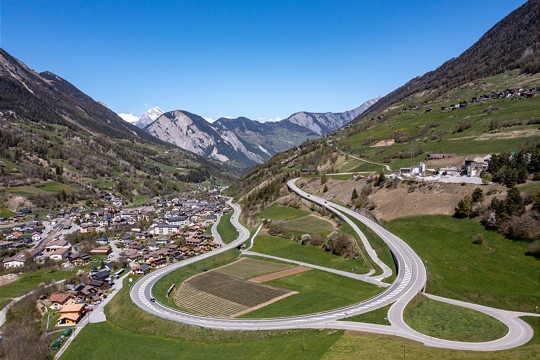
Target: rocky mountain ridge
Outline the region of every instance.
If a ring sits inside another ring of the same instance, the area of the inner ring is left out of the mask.
[[[287,150],[309,139],[318,138],[338,129],[347,124],[378,101],[379,97],[366,102],[356,109],[340,113],[318,113],[300,112],[292,115],[286,119],[276,122],[261,122],[242,117],[234,119],[220,118],[211,124],[201,116],[180,110],[171,111],[163,114],[145,128],[145,131],[162,140],[198,154],[223,162],[230,162],[234,165],[241,168],[247,168],[263,162],[279,152]]]

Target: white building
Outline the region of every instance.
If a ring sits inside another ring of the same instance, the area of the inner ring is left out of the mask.
[[[31,253],[25,250],[11,257],[4,260],[3,264],[5,269],[9,268],[22,267],[28,263],[32,258],[33,257]]]
[[[155,235],[172,235],[178,233],[180,230],[180,226],[176,225],[164,224],[157,224],[151,232]]]

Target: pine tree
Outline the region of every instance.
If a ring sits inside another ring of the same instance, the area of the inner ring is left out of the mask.
[[[455,209],[454,217],[459,218],[466,218],[471,216],[472,214],[472,201],[471,197],[468,195],[461,200],[459,202],[456,208]]]
[[[351,196],[351,200],[355,200],[358,196],[356,189],[357,188],[354,188]]]
[[[475,203],[479,203],[483,201],[484,199],[483,190],[477,187],[473,192],[472,195],[472,202]]]
[[[509,215],[522,215],[525,210],[525,206],[523,200],[519,191],[516,187],[512,187],[507,191],[506,206],[507,211]]]
[[[328,182],[328,177],[327,179],[326,175],[323,175],[321,178],[321,185],[326,184],[327,180]]]
[[[326,184],[325,184],[323,188],[323,193],[326,193],[328,190],[328,188]]]

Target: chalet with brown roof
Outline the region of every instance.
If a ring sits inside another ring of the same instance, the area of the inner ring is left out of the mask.
[[[56,293],[52,293],[49,299],[50,307],[50,308],[56,310],[60,310],[66,302],[72,298],[70,294]]]
[[[67,259],[71,252],[70,248],[58,248],[51,252],[49,254],[49,258],[52,260],[60,261],[66,259]]]
[[[87,264],[90,260],[90,256],[85,254],[79,254],[81,255],[72,256],[68,257],[68,260],[77,266],[81,266]]]
[[[186,240],[186,244],[189,245],[194,246],[198,246],[204,242],[206,240],[202,238],[198,238],[192,237],[187,239]]]
[[[142,275],[147,274],[150,270],[151,269],[149,265],[145,264],[141,266],[135,266],[131,268],[133,273],[137,275]]]
[[[77,324],[83,316],[86,305],[85,303],[77,303],[72,299],[65,304],[60,311],[60,317],[58,321],[58,326],[72,326]]]
[[[92,249],[90,252],[91,255],[108,255],[111,251],[111,250],[110,246],[106,245],[104,246],[102,246]]]
[[[176,245],[172,244],[173,245],[169,245],[168,248],[171,252],[177,251],[179,247],[180,246]]]

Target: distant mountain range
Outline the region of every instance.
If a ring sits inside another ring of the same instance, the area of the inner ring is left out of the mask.
[[[154,107],[141,116],[134,124],[160,139],[195,153],[201,155],[242,168],[250,167],[263,162],[279,152],[287,150],[309,139],[318,138],[338,129],[347,124],[360,115],[378,101],[380,96],[364,103],[356,109],[340,113],[320,113],[298,112],[281,121],[264,123],[243,117],[233,119],[221,118],[211,123],[200,116],[181,110],[177,110],[165,113],[158,107]]]

